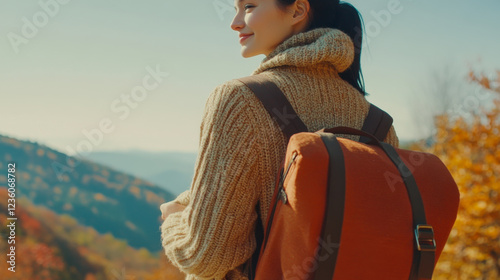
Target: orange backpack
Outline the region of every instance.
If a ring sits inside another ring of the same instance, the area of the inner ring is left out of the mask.
[[[239,79],[253,91],[289,140],[285,158],[279,173],[265,228],[263,230],[259,217],[256,230],[257,247],[248,268],[250,279],[264,280],[297,279],[319,280],[360,279],[431,279],[435,264],[444,247],[457,215],[459,200],[458,188],[447,168],[435,155],[395,148],[383,141],[392,124],[392,117],[372,104],[362,130],[345,127],[330,128],[314,132],[309,132],[283,94],[275,84],[260,76],[249,76]],[[349,134],[362,136],[359,142],[334,136]]]

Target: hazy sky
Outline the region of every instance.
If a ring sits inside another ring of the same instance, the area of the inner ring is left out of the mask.
[[[223,0],[142,1],[52,0],[30,1],[0,0],[0,91],[2,108],[0,112],[0,134],[38,142],[70,154],[77,149],[106,150],[127,149],[197,151],[201,115],[208,95],[219,84],[228,80],[249,75],[262,62],[263,55],[251,58],[241,57],[237,33],[229,28],[234,12],[233,1]],[[417,113],[429,114],[430,108],[415,103],[415,96],[425,96],[423,92],[430,82],[433,71],[441,71],[446,64],[462,76],[471,64],[477,70],[492,71],[500,68],[500,19],[500,0],[422,0],[418,1],[404,0],[349,1],[358,8],[364,19],[368,40],[362,55],[362,68],[370,101],[389,112],[395,119],[394,124],[401,140],[419,137],[421,129],[417,128]],[[135,101],[129,97],[134,90],[141,99]],[[422,104],[434,102],[428,97],[422,97]],[[95,136],[98,128],[103,137]],[[93,143],[85,134],[94,136]]]

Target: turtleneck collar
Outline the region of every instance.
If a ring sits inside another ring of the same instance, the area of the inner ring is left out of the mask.
[[[350,37],[340,30],[331,28],[318,28],[308,31],[295,34],[285,40],[281,43],[264,59],[256,70],[251,75],[258,74],[268,69],[283,66],[288,66],[307,67],[323,65],[334,68],[339,73],[345,71],[352,63],[354,59],[354,46]]]

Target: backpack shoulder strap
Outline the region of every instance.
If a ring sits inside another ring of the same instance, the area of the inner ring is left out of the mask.
[[[393,122],[393,118],[387,113],[376,106],[372,104],[370,104],[369,112],[364,122],[363,126],[361,130],[369,133],[375,136],[379,141],[383,142],[385,139],[391,127]],[[370,139],[366,137],[362,136],[360,138],[360,142],[367,143]]]
[[[278,124],[281,130],[284,134],[288,143],[291,136],[296,133],[308,131],[307,127],[298,116],[286,97],[276,84],[266,79],[260,75],[253,75],[237,79],[245,84],[256,96],[261,102],[270,115]],[[257,263],[260,255],[260,249],[263,243],[264,235],[264,229],[261,221],[260,206],[260,201],[256,204],[257,219],[255,232],[256,244],[256,248],[247,264],[246,270],[247,270],[249,279],[254,280]]]
[[[283,93],[276,84],[260,75],[252,75],[237,79],[253,90],[253,93],[257,96],[273,119],[276,121],[287,138],[288,141],[292,135],[299,132],[308,132],[307,128],[295,111]],[[369,133],[375,136],[379,141],[383,141],[386,137],[392,125],[393,119],[389,114],[372,104],[370,104],[370,108],[361,130]],[[367,143],[370,139],[366,137],[361,137],[359,142]]]
[[[276,84],[261,75],[253,75],[237,79],[251,89],[256,96],[257,96],[273,119],[277,122],[280,128],[288,139],[289,140],[292,135],[299,132],[307,132],[308,130],[306,126],[299,117],[281,90],[277,86]]]

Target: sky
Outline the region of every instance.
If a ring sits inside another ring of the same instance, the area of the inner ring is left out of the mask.
[[[200,122],[205,102],[214,88],[225,81],[250,75],[264,59],[264,55],[242,58],[237,33],[229,27],[235,12],[233,0],[134,1],[126,0],[50,0],[30,1],[0,0],[0,95],[2,107],[0,111],[0,134],[40,143],[68,154],[110,150],[184,151],[197,152]],[[369,101],[384,109],[393,116],[395,128],[401,141],[425,137],[421,117],[431,114],[433,99],[428,90],[434,74],[448,67],[461,79],[471,67],[489,74],[500,69],[500,18],[500,0],[473,1],[469,0],[358,0],[350,1],[362,14],[366,30],[361,64]]]

